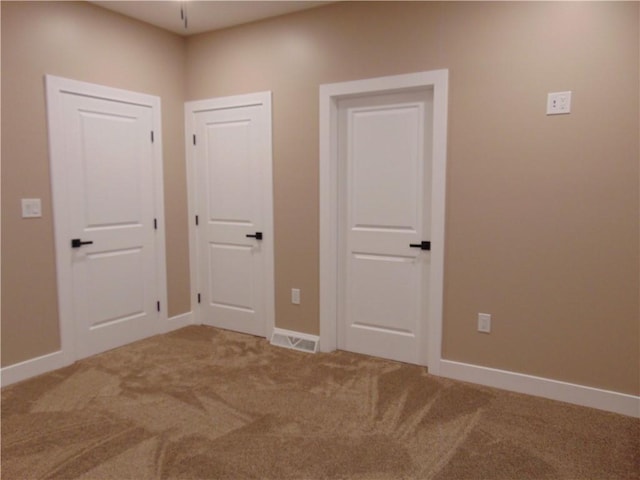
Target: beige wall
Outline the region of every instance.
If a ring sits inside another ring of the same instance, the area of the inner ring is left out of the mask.
[[[640,393],[639,216],[639,5],[635,3],[520,3],[346,2],[184,40],[86,4],[15,4],[2,2],[2,365],[8,365],[58,348],[53,246],[42,75],[48,73],[160,95],[163,105],[169,294],[171,315],[189,311],[186,202],[182,128],[182,101],[265,90],[273,90],[276,271],[276,322],[279,327],[318,334],[318,84],[441,68],[450,69],[449,138],[446,229],[444,351],[445,358],[634,394]],[[573,90],[573,114],[548,118],[544,113],[547,91]],[[19,198],[38,195],[44,199],[45,218],[27,221],[19,219]],[[493,313],[493,333],[484,336],[475,331],[476,312]],[[291,287],[302,288],[302,305],[289,304]]]
[[[185,44],[182,38],[125,18],[84,2],[2,2],[2,262],[2,366],[9,365],[58,350],[60,345],[58,324],[52,215],[44,87],[44,74],[50,74],[161,96],[162,108],[166,219],[167,266],[170,316],[190,311],[188,251],[183,132],[184,64]],[[21,219],[20,199],[24,197],[42,198],[43,215],[41,219]]]
[[[318,268],[318,84],[442,68],[450,69],[449,140],[447,191],[444,327],[444,358],[635,394],[639,394],[639,279],[638,140],[639,50],[638,3],[517,3],[347,2],[228,30],[191,37],[187,44],[187,100],[265,90],[273,90],[276,274],[276,323],[282,328],[319,333]],[[573,90],[573,114],[548,118],[544,113],[547,92]],[[476,333],[477,312],[493,313],[493,332],[489,335]],[[302,305],[289,304],[290,288],[302,288]]]

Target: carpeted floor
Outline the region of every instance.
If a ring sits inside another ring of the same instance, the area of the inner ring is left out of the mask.
[[[604,412],[429,376],[423,368],[342,352],[312,355],[270,346],[266,340],[195,325],[80,361],[69,367],[2,389],[2,479],[236,479],[364,479],[368,480],[433,479],[573,479],[640,479],[640,420]]]

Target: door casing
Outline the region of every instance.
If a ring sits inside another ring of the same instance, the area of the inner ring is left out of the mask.
[[[260,106],[265,109],[265,114],[268,119],[268,143],[265,148],[267,155],[264,166],[263,217],[264,230],[272,241],[265,241],[261,246],[265,255],[265,333],[268,338],[275,328],[275,309],[274,254],[273,197],[272,164],[272,122],[271,91],[246,94],[185,102],[185,137],[187,168],[187,178],[188,194],[191,291],[193,318],[194,324],[202,324],[201,309],[197,308],[200,289],[198,274],[198,264],[204,257],[198,250],[197,228],[195,219],[198,214],[197,179],[196,159],[193,147],[193,137],[195,130],[195,114],[200,111]]]
[[[168,330],[165,238],[164,231],[163,170],[161,112],[160,97],[50,75],[46,75],[47,111],[53,211],[54,215],[54,233],[56,257],[56,267],[61,346],[63,357],[63,364],[69,364],[78,359],[78,350],[75,344],[75,334],[71,258],[72,253],[68,243],[72,235],[67,215],[59,214],[69,210],[67,167],[65,156],[64,133],[64,125],[62,121],[63,95],[69,93],[101,99],[145,106],[152,109],[152,126],[154,134],[153,167],[154,210],[158,225],[158,234],[155,239],[155,253],[157,293],[160,304],[159,323],[155,333],[163,333]]]
[[[448,69],[430,71],[321,85],[319,94],[320,108],[320,349],[326,353],[337,349],[338,310],[338,257],[339,253],[338,168],[339,155],[338,142],[338,100],[365,94],[388,93],[427,88],[433,88],[432,197],[430,292],[427,310],[427,363],[430,373],[438,375],[441,357],[443,296],[445,198],[446,172],[448,78]]]

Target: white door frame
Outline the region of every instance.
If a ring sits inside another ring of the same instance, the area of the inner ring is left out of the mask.
[[[430,373],[438,375],[441,356],[443,292],[445,200],[447,128],[448,69],[320,85],[320,307],[320,349],[326,353],[337,349],[338,291],[338,217],[338,100],[364,94],[387,93],[426,88],[433,88],[432,201],[430,290],[427,333],[428,337],[427,363]]]
[[[152,109],[154,139],[153,146],[153,177],[155,218],[158,222],[158,230],[155,241],[156,257],[157,293],[161,306],[159,317],[159,324],[156,333],[164,333],[168,328],[168,315],[165,242],[164,227],[163,168],[161,113],[160,97],[50,75],[46,75],[46,94],[52,196],[58,301],[58,308],[60,327],[61,349],[65,364],[69,364],[77,359],[74,318],[72,280],[72,254],[69,244],[72,235],[66,215],[56,215],[55,212],[69,212],[66,147],[64,143],[63,94],[68,93],[143,106]]]
[[[198,274],[198,266],[203,257],[198,250],[197,229],[195,219],[198,214],[197,201],[197,184],[195,162],[195,153],[193,141],[195,129],[195,114],[201,111],[207,111],[219,109],[238,108],[252,106],[261,106],[265,109],[268,120],[268,156],[264,171],[266,182],[263,200],[264,228],[271,241],[265,241],[260,245],[266,255],[265,266],[266,279],[265,292],[265,333],[268,338],[273,331],[275,324],[274,248],[273,197],[272,164],[272,112],[271,91],[246,94],[185,102],[185,138],[187,169],[188,204],[189,216],[189,241],[190,249],[191,293],[193,318],[194,324],[202,324],[201,310],[198,306],[198,293],[200,289]]]

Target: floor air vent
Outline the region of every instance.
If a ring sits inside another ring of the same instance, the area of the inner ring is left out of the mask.
[[[285,330],[275,328],[271,338],[271,344],[273,345],[311,353],[317,352],[319,344],[319,337],[307,334]]]

